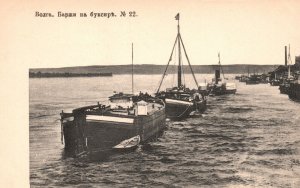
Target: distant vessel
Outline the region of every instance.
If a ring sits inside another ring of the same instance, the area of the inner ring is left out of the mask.
[[[291,74],[291,70],[290,66],[292,63],[291,57],[290,54],[290,44],[289,46],[289,50],[287,60],[286,60],[288,68],[287,68],[288,70],[287,77],[284,76],[280,84],[279,85],[279,89],[281,94],[287,94],[291,93],[291,97],[292,96],[296,95],[290,91],[291,87],[290,89],[291,83],[295,83],[296,82],[294,78]]]
[[[261,80],[260,75],[254,74],[252,75],[250,75],[248,79],[247,81],[246,79],[246,85],[250,85],[259,84]]]
[[[280,85],[280,81],[277,77],[277,75],[275,71],[275,75],[274,79],[271,80],[270,83],[271,86],[279,86]]]
[[[157,98],[163,99],[166,105],[166,113],[167,117],[174,119],[182,119],[188,117],[193,111],[197,111],[201,113],[206,110],[206,98],[203,94],[198,92],[199,85],[196,79],[184,46],[181,36],[180,32],[179,19],[179,12],[175,17],[178,22],[178,31],[174,45],[168,63],[164,72],[158,88],[156,94]],[[178,54],[178,62],[177,87],[170,88],[165,91],[160,91],[160,88],[167,71],[169,65],[172,60],[173,53],[175,48],[176,44],[179,46],[177,50]],[[185,87],[185,84],[182,83],[182,76],[183,72],[182,67],[182,63],[181,48],[183,48],[186,58],[195,82],[197,86],[197,89],[190,90],[190,89]]]
[[[92,156],[102,157],[115,151],[135,149],[139,143],[144,143],[152,138],[160,135],[166,126],[165,103],[160,99],[149,96],[151,95],[141,93],[138,95],[119,93],[117,93],[109,97],[109,104],[107,105],[100,104],[78,108],[73,110],[71,113],[66,113],[62,111],[61,118],[62,142],[64,142],[66,154],[77,156],[86,153]],[[132,66],[132,91],[133,89],[133,64]],[[133,61],[133,52],[132,54],[132,63]]]
[[[295,71],[295,69],[292,77],[291,72],[291,66],[292,62],[290,54],[290,44],[289,47],[288,56],[286,62],[286,66],[288,66],[288,73],[287,78],[283,80],[283,82],[280,86],[279,88],[281,93],[283,93],[288,94],[289,98],[293,100],[300,101],[300,76],[299,71]]]
[[[249,78],[249,76],[245,75],[241,75],[239,78],[239,82],[246,82]]]
[[[249,79],[250,75],[249,66],[247,68],[247,76],[246,74],[242,74],[239,79],[239,82],[245,82],[246,83]]]
[[[269,75],[264,73],[262,74],[258,74],[254,73],[254,74],[246,76],[247,75],[243,75],[239,76],[239,81],[241,82],[245,82],[246,84],[246,85],[263,84],[268,84],[270,82],[269,79]]]
[[[220,53],[218,53],[218,59],[219,57],[218,65],[219,65],[217,70],[215,70],[215,77],[213,83],[211,83],[208,87],[210,91],[210,95],[220,95],[231,94],[235,94],[237,90],[236,88],[236,84],[232,82],[232,83],[227,82],[224,80],[226,80],[223,69],[221,64],[220,57]],[[223,79],[223,81],[220,76],[220,71],[222,71]]]

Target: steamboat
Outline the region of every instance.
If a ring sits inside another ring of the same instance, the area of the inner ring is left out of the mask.
[[[231,94],[235,94],[236,92],[236,85],[235,83],[231,83],[224,81],[226,80],[223,69],[221,65],[220,57],[220,53],[218,53],[219,62],[218,63],[218,69],[215,70],[215,78],[213,79],[213,83],[209,84],[209,87],[208,85],[210,95],[216,95],[216,96],[220,95]],[[220,76],[220,71],[222,71],[223,79],[223,81]]]

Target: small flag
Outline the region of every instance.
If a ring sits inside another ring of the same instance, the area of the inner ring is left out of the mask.
[[[179,20],[179,12],[175,17],[176,20]]]

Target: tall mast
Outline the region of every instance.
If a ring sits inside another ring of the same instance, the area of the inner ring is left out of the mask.
[[[134,94],[134,85],[133,72],[133,42],[132,44],[132,94]]]
[[[158,93],[162,84],[163,80],[165,76],[169,65],[172,60],[174,50],[176,46],[177,41],[178,43],[179,53],[179,57],[178,74],[178,87],[179,87],[183,84],[181,83],[182,73],[182,64],[181,59],[182,61],[181,52],[181,44],[184,51],[185,55],[186,58],[192,74],[195,82],[197,86],[198,89],[199,87],[199,86],[194,73],[191,66],[183,41],[180,34],[179,17],[179,12],[175,17],[176,20],[178,20],[178,24],[177,29],[178,27],[178,33],[175,40],[170,57],[164,72],[163,74],[157,90],[156,93]]]
[[[179,88],[182,84],[181,77],[182,79],[181,73],[182,75],[181,71],[182,73],[181,58],[181,47],[179,37],[180,39],[180,29],[179,20],[180,18],[179,13],[178,13],[175,18],[177,21],[178,19],[178,26],[177,24],[178,32],[177,36],[178,42],[177,40],[178,44],[178,63],[179,61],[178,66],[178,86]]]

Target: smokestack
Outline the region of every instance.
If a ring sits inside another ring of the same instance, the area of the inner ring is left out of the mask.
[[[285,66],[287,66],[287,46],[285,46]]]
[[[220,78],[220,70],[215,70],[215,82],[217,85]]]

